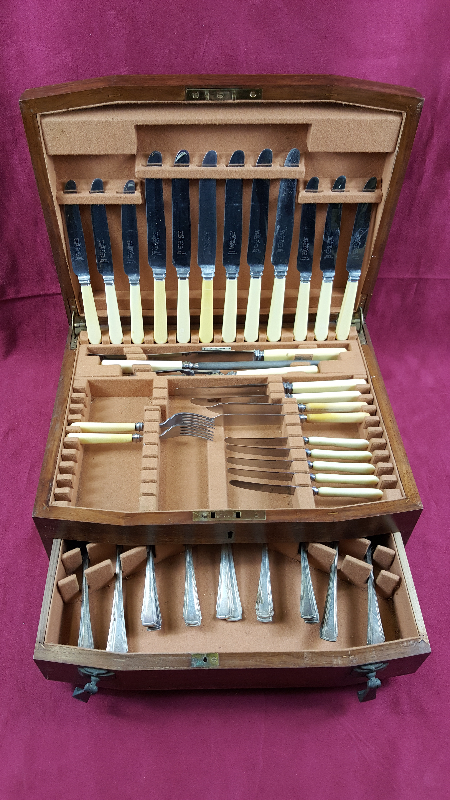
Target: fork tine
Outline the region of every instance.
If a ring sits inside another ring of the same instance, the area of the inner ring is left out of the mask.
[[[188,412],[180,412],[175,414],[160,424],[160,427],[164,429],[175,425],[186,424],[197,424],[210,428],[214,427],[214,418]]]
[[[178,436],[192,436],[205,439],[212,441],[214,437],[214,429],[208,429],[198,426],[192,425],[188,426],[174,425],[173,426],[161,432],[160,438],[172,438]]]

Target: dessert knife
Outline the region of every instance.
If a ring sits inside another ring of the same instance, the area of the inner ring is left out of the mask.
[[[91,214],[97,269],[104,279],[109,333],[111,344],[120,344],[123,340],[122,330],[114,282],[114,275],[111,246],[106,209],[104,204],[91,205]],[[102,179],[95,179],[91,186],[91,194],[104,192]]]
[[[225,202],[223,248],[223,263],[226,274],[226,282],[222,334],[223,342],[234,342],[236,338],[237,294],[237,280],[239,272],[242,240],[242,209],[243,179],[226,179],[225,188]],[[232,155],[229,162],[229,166],[244,166],[245,157],[242,150],[237,150]]]
[[[327,338],[329,325],[332,291],[335,272],[336,259],[339,241],[342,210],[342,203],[329,203],[327,211],[320,262],[320,268],[322,272],[322,281],[314,331],[316,340],[323,341]],[[332,187],[332,192],[341,192],[345,191],[346,180],[345,176],[339,176]]]
[[[144,339],[142,308],[140,288],[139,248],[136,209],[135,205],[122,205],[121,210],[123,261],[124,270],[128,277],[130,289],[131,339],[134,344],[141,344]],[[135,181],[128,180],[124,187],[124,194],[135,194]]]
[[[154,283],[154,341],[159,344],[167,342],[167,318],[165,285],[166,269],[166,233],[162,179],[156,178],[145,178],[145,187],[147,227],[148,261],[153,273]],[[160,151],[153,151],[148,158],[147,166],[162,166],[162,157]]]
[[[86,248],[79,207],[78,205],[65,205],[64,209],[69,246],[73,271],[79,280],[89,342],[98,345],[101,341],[101,332],[94,300],[91,284]],[[64,193],[76,193],[77,189],[75,181],[69,179],[64,188]]]
[[[321,487],[312,487],[313,494],[322,497],[351,497],[357,499],[380,500],[384,494],[381,490],[369,487],[342,487],[325,486]],[[248,480],[234,480],[229,481],[230,485],[239,488],[270,493],[288,494],[293,495],[298,487],[294,485],[284,484],[258,483]]]
[[[316,211],[316,203],[309,204],[305,203],[302,207],[297,262],[297,268],[300,274],[300,280],[294,328],[294,341],[305,341],[307,333],[310,291],[310,285],[312,273],[315,233]],[[305,189],[306,192],[318,192],[319,179],[313,176],[308,182]]]
[[[250,270],[250,280],[244,334],[245,342],[258,342],[259,334],[259,323],[261,284],[262,273],[263,275],[267,238],[270,181],[266,179],[253,179],[252,186],[249,233],[247,255],[247,260]],[[272,166],[272,150],[264,149],[257,158],[256,166]]]
[[[274,281],[267,330],[268,341],[279,341],[281,336],[286,278],[291,250],[293,232],[297,178],[283,178],[280,182],[274,235],[271,260],[274,268]],[[284,166],[289,167],[298,167],[300,160],[300,151],[293,147],[287,155]]]
[[[177,341],[183,343],[189,342],[190,338],[189,280],[191,253],[191,230],[189,184],[189,178],[177,178],[172,180],[172,260],[177,272],[178,283],[177,304]],[[185,150],[180,150],[175,159],[174,166],[185,167],[189,165],[189,153]]]
[[[336,336],[338,340],[346,340],[349,334],[354,307],[366,245],[370,222],[372,207],[372,203],[359,203],[357,207],[353,229],[351,237],[346,267],[348,272],[348,279],[336,327]],[[373,177],[364,185],[363,192],[375,192],[377,184],[377,177]]]
[[[213,178],[199,179],[199,213],[198,236],[198,262],[202,275],[202,286],[199,337],[201,342],[211,342],[213,338],[213,281],[215,270],[217,232],[216,227],[216,180]],[[202,163],[202,167],[217,167],[217,152],[211,149],[204,157]]]
[[[372,474],[376,471],[374,465],[366,463],[354,462],[323,461],[319,458],[312,461],[308,460],[307,464],[310,469],[326,472],[361,474]],[[273,460],[250,458],[243,458],[227,457],[227,463],[233,466],[245,467],[249,469],[271,469],[279,471],[289,471],[291,467],[292,461],[290,457],[283,460]],[[307,473],[305,469],[300,470],[293,470],[293,472]]]
[[[375,475],[370,475],[339,473],[329,473],[324,472],[308,473],[305,471],[298,471],[280,470],[272,471],[269,469],[265,471],[255,469],[250,467],[246,468],[238,467],[227,467],[229,474],[237,475],[251,479],[258,479],[271,481],[275,480],[280,481],[290,481],[296,473],[309,474],[311,481],[322,484],[349,484],[357,486],[378,486],[379,480]],[[269,468],[272,465],[268,462],[266,466]]]

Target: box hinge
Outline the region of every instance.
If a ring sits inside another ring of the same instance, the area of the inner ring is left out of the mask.
[[[239,88],[235,87],[219,88],[190,88],[186,87],[185,92],[185,99],[188,101],[225,101],[248,100],[262,100],[262,88]]]
[[[251,510],[224,510],[214,511],[207,510],[203,511],[193,511],[193,522],[221,521],[244,520],[250,521],[257,520],[266,520],[266,515],[265,511],[259,510],[255,511]]]
[[[191,655],[191,668],[200,668],[204,669],[210,668],[219,667],[219,657],[218,653],[197,653]]]
[[[85,319],[80,317],[79,315],[72,311],[71,328],[70,349],[75,350],[77,346],[77,340],[79,335],[81,331],[86,331],[87,329]]]

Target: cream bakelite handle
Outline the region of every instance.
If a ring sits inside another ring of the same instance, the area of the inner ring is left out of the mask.
[[[178,279],[177,312],[177,341],[181,343],[188,343],[190,340],[190,318],[189,295],[189,279]]]
[[[135,284],[130,284],[130,304],[131,326],[131,339],[134,344],[142,344],[144,337],[142,309],[140,287],[139,283]]]
[[[368,451],[348,450],[344,451],[321,449],[311,449],[309,457],[315,459],[327,459],[334,460],[339,459],[339,463],[341,466],[341,461],[364,462],[371,462],[372,454]]]
[[[307,334],[310,291],[310,281],[306,282],[300,282],[298,296],[295,320],[294,323],[294,330],[293,332],[295,341],[305,341]]]
[[[375,466],[368,463],[356,463],[344,462],[344,463],[329,461],[314,460],[313,463],[312,469],[324,472],[345,473],[367,475],[373,475],[375,471]]]
[[[354,413],[312,413],[307,415],[307,420],[311,422],[327,422],[352,423],[361,423],[366,417],[371,416],[367,413],[363,412],[356,412]]]
[[[341,381],[337,380],[325,381],[301,382],[296,382],[292,383],[292,392],[299,394],[303,392],[317,392],[319,393],[331,391],[346,391],[358,386],[367,385],[367,381],[364,379],[344,379]]]
[[[96,308],[93,295],[92,288],[90,284],[81,285],[82,299],[89,342],[92,344],[101,344],[101,332]]]
[[[324,497],[337,497],[342,496],[376,500],[377,499],[381,499],[383,495],[382,491],[378,489],[368,488],[347,488],[325,487],[320,487],[318,490],[318,495]]]
[[[320,411],[327,412],[349,412],[349,413],[361,411],[367,408],[367,403],[361,402],[333,402],[329,403],[313,402],[305,403],[307,412],[311,411],[316,412]],[[301,396],[297,396],[297,402],[301,401]]]
[[[251,278],[250,279],[246,316],[244,332],[244,339],[248,342],[257,342],[259,338],[259,321],[260,307],[261,285],[261,278]]]
[[[200,318],[199,338],[202,343],[210,343],[213,339],[213,279],[208,280],[203,280],[202,285],[201,305]]]
[[[375,486],[379,483],[379,479],[373,475],[359,475],[337,474],[315,473],[315,481],[319,483],[349,483],[358,485]]]
[[[239,370],[239,376],[256,375],[284,375],[293,373],[303,372],[301,373],[315,374],[319,371],[317,366],[307,366],[293,367],[289,365],[285,367],[256,369],[246,370]],[[326,415],[321,415],[319,416],[323,417]]]
[[[237,279],[227,279],[226,282],[222,332],[222,340],[226,343],[230,343],[235,341],[236,337],[237,299]]]
[[[322,281],[314,332],[316,341],[325,341],[328,335],[332,294],[333,284],[331,281]]]
[[[313,437],[308,437],[308,444],[315,446],[327,446],[366,450],[369,446],[369,441],[364,439],[337,438],[325,437]]]
[[[345,291],[336,327],[336,336],[337,340],[347,340],[349,335],[358,286],[358,281],[348,281],[346,285]]]
[[[270,307],[267,331],[267,338],[269,342],[275,342],[280,340],[281,336],[283,313],[286,277],[280,278],[275,277],[274,282]]]
[[[66,438],[73,439],[77,439],[82,444],[116,444],[129,443],[133,441],[131,433],[68,433]]]
[[[123,337],[119,311],[114,283],[110,284],[105,284],[105,289],[107,310],[109,333],[110,340],[112,344],[121,344],[123,340]]]
[[[279,360],[285,358],[291,358],[293,361],[297,356],[301,356],[315,360],[329,360],[337,358],[339,354],[347,352],[347,348],[338,348],[332,347],[326,348],[312,347],[314,348],[277,349],[264,349],[264,360]]]
[[[79,422],[77,423],[73,423],[68,427],[78,429],[83,433],[124,433],[135,432],[136,428],[135,423],[107,423],[85,422]]]
[[[120,366],[124,374],[133,374],[133,367],[143,365],[149,366],[151,370],[156,372],[167,371],[177,371],[183,368],[183,361],[150,361],[146,359],[127,360],[121,359],[111,359],[102,361],[102,366]]]
[[[166,301],[165,280],[154,280],[154,341],[158,344],[167,342],[167,318]]]
[[[309,403],[316,403],[316,402],[333,404],[338,403],[358,401],[363,402],[363,396],[357,391],[351,391],[347,392],[343,391],[339,392],[313,392],[309,393],[303,392],[299,393],[295,393],[295,398],[298,403],[308,404]],[[330,410],[334,410],[338,411],[343,409],[333,408],[330,405]]]

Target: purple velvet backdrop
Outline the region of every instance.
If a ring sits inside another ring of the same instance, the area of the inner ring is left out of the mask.
[[[312,3],[270,0],[205,2],[135,3],[113,0],[108,3],[3,0],[1,20],[2,165],[1,246],[1,412],[2,492],[1,609],[0,800],[105,798],[117,800],[139,797],[178,800],[208,795],[243,800],[308,797],[332,800],[424,797],[438,800],[448,796],[449,737],[448,488],[449,289],[448,256],[450,241],[448,131],[449,62],[448,53],[449,6],[447,0],[392,0]],[[117,73],[179,73],[332,73],[416,87],[427,98],[369,316],[373,341],[425,507],[407,550],[434,652],[416,674],[387,682],[375,703],[359,705],[354,688],[339,690],[98,695],[86,705],[73,701],[68,685],[45,681],[31,659],[48,561],[30,517],[56,388],[67,327],[18,108],[18,96],[29,87]]]

